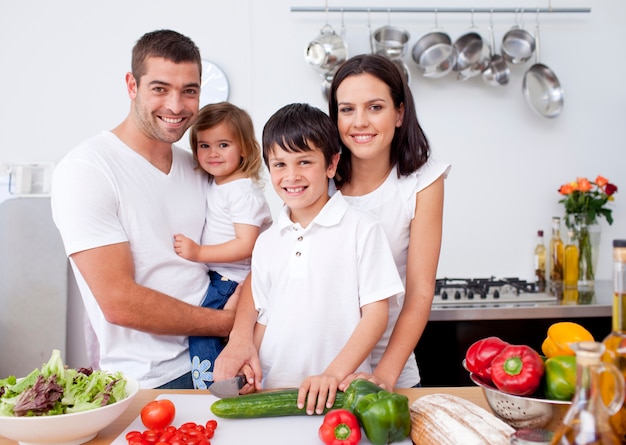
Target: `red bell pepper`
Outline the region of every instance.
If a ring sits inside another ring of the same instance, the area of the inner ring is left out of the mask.
[[[325,416],[322,424],[319,429],[319,438],[327,445],[355,445],[359,443],[361,439],[361,428],[356,416],[350,411],[346,409],[335,409],[328,412]]]
[[[491,364],[491,374],[493,382],[498,389],[506,393],[523,396],[532,394],[538,389],[545,370],[545,366],[541,357],[536,351],[528,346],[522,345],[510,345],[505,348],[493,360]]]
[[[477,341],[470,346],[466,352],[465,363],[466,369],[479,377],[483,381],[487,383],[492,383],[491,370],[492,360],[506,347],[510,344],[497,337],[492,336]]]

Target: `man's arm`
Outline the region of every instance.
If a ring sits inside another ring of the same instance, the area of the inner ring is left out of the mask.
[[[215,310],[192,305],[152,289],[137,284],[134,279],[134,264],[129,244],[125,242],[90,249],[72,254],[72,259],[91,290],[107,321],[113,324],[155,334],[167,335],[228,336],[234,320],[234,310]]]

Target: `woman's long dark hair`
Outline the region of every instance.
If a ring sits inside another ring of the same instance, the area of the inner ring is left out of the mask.
[[[342,64],[334,75],[329,94],[329,115],[336,125],[338,118],[338,104],[336,95],[338,86],[348,77],[367,73],[383,81],[389,88],[394,105],[397,110],[404,103],[404,116],[401,126],[396,129],[391,145],[390,158],[390,165],[397,166],[398,176],[411,174],[427,162],[430,155],[430,148],[426,137],[418,121],[412,92],[398,66],[387,57],[380,55],[359,55],[351,58]],[[351,154],[348,148],[341,141],[342,155],[339,162],[335,179],[338,187],[345,183],[349,183],[352,175]]]

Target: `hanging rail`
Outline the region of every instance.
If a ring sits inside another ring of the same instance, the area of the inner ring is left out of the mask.
[[[399,12],[404,13],[517,13],[521,12],[526,13],[590,13],[592,8],[532,8],[528,7],[522,8],[489,8],[481,7],[477,8],[439,7],[342,7],[324,7],[292,6],[290,12],[337,12],[350,13],[354,12],[377,13],[395,13]]]

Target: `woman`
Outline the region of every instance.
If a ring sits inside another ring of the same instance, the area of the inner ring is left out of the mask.
[[[394,63],[382,55],[360,55],[347,60],[335,73],[329,95],[329,115],[337,123],[342,143],[342,154],[335,179],[336,186],[352,205],[369,210],[382,222],[393,252],[398,271],[405,281],[406,292],[395,305],[390,304],[390,315],[386,333],[372,353],[373,375],[353,374],[340,384],[342,391],[355,377],[366,378],[387,388],[420,386],[420,377],[413,351],[423,332],[429,317],[434,292],[442,233],[444,180],[451,166],[431,159],[429,144],[418,122],[411,90]]]

